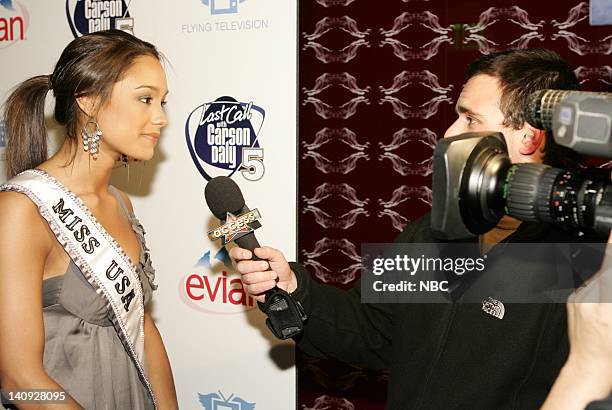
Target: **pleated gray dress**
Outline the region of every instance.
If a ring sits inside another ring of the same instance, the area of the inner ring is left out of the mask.
[[[44,367],[49,376],[62,386],[84,409],[148,409],[154,407],[146,389],[140,380],[135,366],[126,352],[110,320],[104,301],[89,284],[77,266],[71,261],[65,274],[43,281],[43,310],[45,334]],[[111,191],[115,196],[132,225],[141,245],[141,258],[137,266],[139,276],[143,286],[145,305],[151,298],[152,292],[156,287],[153,282],[154,276],[144,238],[144,230],[135,216],[128,211],[121,197],[112,186]],[[146,360],[143,367],[148,374]]]

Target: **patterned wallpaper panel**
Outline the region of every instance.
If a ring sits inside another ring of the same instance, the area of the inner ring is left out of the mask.
[[[612,91],[612,26],[590,26],[589,3],[566,0],[552,2],[520,1],[434,0],[300,0],[300,47],[299,62],[300,110],[299,114],[300,174],[299,257],[318,281],[348,289],[359,277],[361,270],[360,248],[361,242],[391,242],[406,224],[427,212],[431,206],[432,153],[436,142],[455,119],[454,105],[464,83],[466,65],[478,56],[507,48],[545,47],[557,51],[574,67],[585,90]],[[386,374],[335,362],[320,360],[298,353],[300,409],[383,409],[386,391]]]

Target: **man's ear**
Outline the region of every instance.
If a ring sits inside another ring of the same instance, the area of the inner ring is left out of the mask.
[[[520,142],[520,146],[519,151],[522,155],[532,155],[538,151],[542,151],[545,145],[546,136],[546,132],[538,129],[532,126],[527,123],[526,122],[522,130],[523,136]]]
[[[82,96],[76,98],[77,105],[83,114],[90,118],[94,116],[95,114],[96,103],[96,99],[90,96]]]

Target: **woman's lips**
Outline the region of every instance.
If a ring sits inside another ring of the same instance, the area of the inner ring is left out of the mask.
[[[160,135],[158,134],[143,134],[143,136],[144,138],[149,140],[153,142],[157,142],[159,139]]]

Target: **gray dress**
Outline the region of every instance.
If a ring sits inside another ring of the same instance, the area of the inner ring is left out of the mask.
[[[45,334],[44,367],[49,376],[58,383],[85,409],[147,409],[154,408],[146,389],[140,380],[135,366],[126,352],[110,320],[104,301],[88,283],[78,267],[71,261],[65,274],[43,281],[43,310]],[[145,304],[151,299],[152,292],[156,287],[153,283],[154,276],[144,239],[144,230],[134,215],[128,211],[120,195],[111,187],[113,193],[130,221],[141,245],[141,258],[137,266],[140,279],[143,285]],[[145,361],[144,366],[146,372],[147,367]]]

